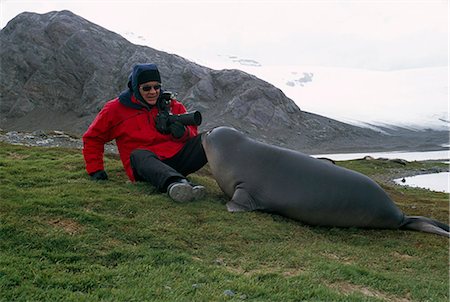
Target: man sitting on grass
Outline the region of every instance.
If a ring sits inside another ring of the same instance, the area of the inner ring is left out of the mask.
[[[115,139],[122,163],[128,176],[131,181],[145,181],[151,183],[161,192],[167,192],[172,199],[178,202],[186,202],[201,198],[204,194],[204,187],[199,185],[193,185],[186,179],[187,175],[198,170],[206,164],[207,160],[201,142],[201,138],[195,125],[186,126],[177,121],[167,124],[163,132],[159,126],[158,114],[161,110],[163,103],[160,72],[155,64],[139,64],[134,66],[128,82],[128,88],[116,98],[106,103],[83,136],[83,153],[87,171],[93,180],[106,180],[108,176],[104,169],[103,156],[105,143]],[[186,108],[175,99],[171,99],[169,106],[170,114],[186,114]]]

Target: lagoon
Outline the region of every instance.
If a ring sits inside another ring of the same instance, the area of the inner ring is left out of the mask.
[[[450,150],[446,150],[417,152],[404,152],[400,151],[388,152],[376,152],[354,153],[331,154],[311,155],[314,157],[325,157],[336,161],[345,160],[361,159],[366,156],[370,156],[374,158],[399,159],[410,161],[441,160],[448,163],[450,160]],[[429,189],[435,191],[449,193],[450,172],[443,172],[441,173],[437,173],[413,176],[411,177],[406,177],[404,183],[402,182],[402,178],[393,180],[398,184]]]
[[[434,191],[450,193],[449,186],[450,172],[442,172],[440,173],[426,174],[422,175],[418,175],[410,177],[394,179],[397,184],[410,186],[413,187],[417,187],[429,189]]]

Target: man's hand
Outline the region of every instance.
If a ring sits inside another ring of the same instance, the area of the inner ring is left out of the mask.
[[[177,121],[169,125],[169,128],[170,132],[174,138],[179,139],[184,135],[186,131],[186,127],[180,122]]]
[[[108,177],[107,173],[103,170],[100,170],[89,174],[91,178],[91,180],[97,181],[98,180],[107,180],[108,178]]]
[[[157,130],[161,133],[164,134],[169,134],[170,132],[169,117],[169,113],[166,111],[160,111],[157,115],[155,121]]]

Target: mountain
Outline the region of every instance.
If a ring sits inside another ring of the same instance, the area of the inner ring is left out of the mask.
[[[420,130],[421,129],[448,130],[450,123],[448,119],[448,67],[423,68],[389,71],[376,71],[372,70],[329,67],[282,65],[266,65],[255,60],[243,59],[236,56],[228,56],[220,55],[212,62],[208,60],[208,67],[215,68],[237,68],[267,81],[279,88],[298,105],[304,110],[358,126],[381,126],[390,127],[401,126],[405,128]],[[246,63],[252,61],[252,65]]]
[[[158,65],[162,76],[163,88],[177,93],[177,97],[190,110],[201,110],[204,122],[199,129],[204,130],[221,125],[233,126],[262,141],[308,152],[346,151],[369,149],[399,149],[428,148],[437,143],[435,137],[424,142],[406,136],[401,138],[350,125],[303,111],[278,88],[254,76],[239,70],[215,70],[202,66],[178,56],[144,46],[134,45],[121,36],[86,20],[68,11],[56,11],[45,14],[22,13],[8,23],[0,32],[0,95],[1,99],[0,114],[0,127],[6,130],[61,130],[79,135],[83,133],[105,102],[116,97],[126,86],[127,78],[134,64],[151,62]]]

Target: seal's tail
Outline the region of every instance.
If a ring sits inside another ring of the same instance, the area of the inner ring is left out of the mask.
[[[432,219],[420,216],[405,216],[404,221],[400,228],[413,230],[431,233],[443,236],[450,237],[449,225],[440,222]]]

